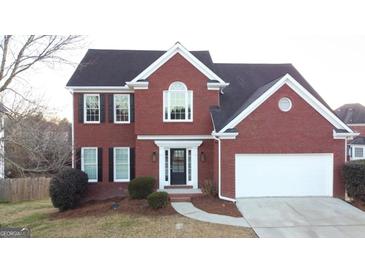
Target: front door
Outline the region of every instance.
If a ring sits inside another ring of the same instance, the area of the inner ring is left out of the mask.
[[[171,164],[170,166],[171,170],[171,183],[172,185],[179,184],[186,184],[186,149],[172,149],[170,150],[171,158]]]

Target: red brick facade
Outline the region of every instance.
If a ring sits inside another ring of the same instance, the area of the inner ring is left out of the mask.
[[[333,140],[333,126],[307,103],[287,86],[285,85],[246,118],[236,127],[239,132],[236,140],[222,140],[222,189],[223,195],[234,198],[235,194],[235,154],[240,153],[334,153],[334,196],[344,196],[344,187],[341,177],[341,168],[345,159],[345,151],[344,140]],[[291,99],[293,106],[289,112],[282,112],[278,107],[278,100],[283,97],[287,97]]]
[[[78,122],[79,93],[74,94],[74,145],[76,149],[89,146],[103,148],[103,176],[101,184],[105,187],[106,184],[115,185],[109,179],[109,167],[108,148],[122,146],[135,148],[135,176],[152,176],[159,180],[159,149],[152,140],[137,140],[137,135],[210,135],[213,130],[209,109],[210,106],[219,105],[219,91],[207,90],[207,78],[181,55],[177,54],[163,65],[149,77],[149,90],[136,90],[134,95],[135,109],[135,122],[128,124],[116,124],[109,122],[108,99],[113,94],[105,94],[105,122],[98,124],[85,124]],[[333,126],[300,97],[287,86],[283,87],[259,107],[236,127],[239,133],[236,140],[222,140],[222,195],[235,198],[235,153],[334,153],[334,196],[344,196],[344,189],[340,172],[345,159],[345,151],[344,140],[333,140]],[[193,122],[182,122],[177,123],[163,122],[163,91],[168,89],[169,85],[175,81],[180,81],[185,83],[189,90],[193,90]],[[203,140],[202,144],[198,149],[198,169],[199,187],[207,181],[218,182],[218,148],[216,140]],[[278,100],[283,96],[288,97],[293,101],[293,108],[287,113],[280,111],[278,107]],[[157,156],[153,160],[153,152]]]
[[[363,126],[351,126],[350,124],[351,129],[356,132],[360,133],[360,136],[364,136],[365,138],[365,125]]]

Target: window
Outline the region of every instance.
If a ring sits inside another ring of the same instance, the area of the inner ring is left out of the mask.
[[[168,182],[169,180],[169,150],[165,150],[165,181]]]
[[[114,122],[117,123],[129,123],[130,121],[130,95],[128,94],[114,94]]]
[[[290,99],[285,97],[280,99],[278,105],[279,105],[279,109],[284,112],[289,112],[292,107],[292,103]]]
[[[97,182],[98,180],[98,165],[97,160],[98,156],[98,152],[97,148],[82,148],[81,155],[82,168],[81,169],[88,175],[89,181],[90,182]]]
[[[164,91],[164,115],[163,120],[166,121],[176,122],[183,121],[193,121],[193,115],[192,111],[193,101],[192,91],[187,90],[187,88],[185,84],[181,82],[175,82],[170,85],[169,90]]]
[[[354,158],[363,158],[364,156],[364,149],[361,147],[354,147]]]
[[[100,121],[100,98],[99,94],[94,94],[90,95],[84,95],[84,111],[85,123],[99,123]]]
[[[130,179],[130,159],[129,161],[130,155],[130,151],[128,147],[122,147],[124,148],[119,147],[121,148],[114,148],[114,181],[117,182],[128,182]]]
[[[188,170],[187,168],[188,174],[188,181],[190,182],[192,179],[192,153],[191,149],[189,149],[187,150],[188,154],[187,161],[188,162],[187,166],[188,164]]]

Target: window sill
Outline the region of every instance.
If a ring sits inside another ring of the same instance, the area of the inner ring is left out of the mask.
[[[191,123],[194,121],[192,120],[163,120],[163,122],[168,123]]]
[[[112,182],[117,183],[127,183],[131,181],[127,179],[128,180],[123,180],[125,179],[121,180],[115,180]]]
[[[84,121],[83,124],[100,124],[100,121],[90,122],[92,121]]]
[[[116,122],[116,121],[112,123],[117,124],[130,124],[131,122],[130,121],[126,121],[120,122],[122,121]]]
[[[99,182],[96,180],[88,180],[88,183],[91,183],[94,184]]]

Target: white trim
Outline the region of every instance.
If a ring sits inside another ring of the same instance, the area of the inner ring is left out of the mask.
[[[143,71],[132,80],[129,84],[133,84],[140,80],[146,79],[161,66],[178,53],[181,55],[195,67],[211,80],[216,80],[222,85],[228,85],[223,80],[205,65],[178,42],[166,52]]]
[[[318,112],[325,118],[333,125],[337,128],[346,130],[350,133],[354,132],[342,121],[336,116],[326,107],[320,102],[301,85],[290,75],[286,74],[262,95],[252,103],[230,122],[218,132],[222,133],[229,129],[233,128],[239,124],[243,120],[263,103],[278,90],[284,85],[286,84],[295,92],[308,103]]]
[[[237,132],[221,133],[216,133],[214,130],[212,133],[212,136],[217,137],[219,137],[221,139],[236,139],[236,137],[240,134]]]
[[[351,123],[346,124],[349,126],[365,126],[365,123],[355,123],[353,124]]]
[[[84,121],[82,121],[86,124],[100,124],[101,105],[100,98],[100,94],[83,94],[83,108],[84,114],[83,112],[84,117]],[[89,97],[87,96],[94,97],[98,97],[99,115],[98,114],[99,118],[98,121],[87,121],[87,116],[86,101],[86,97]]]
[[[279,99],[278,104],[279,109],[283,112],[289,112],[292,108],[292,102],[290,98],[286,97],[283,97]],[[287,109],[286,109],[280,104],[285,103],[287,102],[289,105]]]
[[[213,136],[209,135],[137,135],[137,140],[194,140],[201,139],[199,140],[206,139],[214,139]]]
[[[126,82],[126,84],[128,87],[133,89],[134,90],[138,89],[139,90],[147,90],[149,85],[149,82],[147,81],[140,81],[136,82],[130,81],[132,82]]]
[[[113,122],[116,124],[130,124],[130,114],[131,116],[130,110],[131,112],[130,103],[130,94],[113,94]],[[116,102],[115,97],[118,96],[127,96],[128,100],[128,120],[126,121],[117,121],[116,116]]]
[[[170,159],[171,155],[170,150],[172,148],[181,148],[186,149],[186,155],[185,159],[186,165],[186,184],[191,186],[195,189],[199,188],[198,187],[198,148],[202,143],[202,141],[155,141],[155,143],[159,148],[159,189],[163,189],[167,185],[171,184],[170,180],[171,174],[170,163]],[[190,182],[188,179],[187,163],[188,157],[187,150],[191,150],[191,172],[192,172]],[[168,181],[165,180],[165,151],[168,150],[168,168],[169,172],[168,177]]]
[[[113,182],[129,182],[130,180],[130,147],[113,147]],[[117,149],[126,149],[128,152],[128,178],[126,179],[116,179],[116,167],[115,169],[116,161],[116,153],[115,153]]]
[[[96,154],[96,180],[94,179],[88,179],[88,182],[91,183],[97,183],[98,181],[98,175],[99,177],[98,170],[98,147],[82,147],[81,150],[81,170],[84,171],[85,171],[84,166],[84,150],[87,149],[94,149]]]
[[[67,89],[71,91],[71,93],[76,92],[84,92],[89,90],[91,92],[98,91],[96,92],[105,93],[110,93],[111,89],[114,93],[114,91],[133,92],[135,92],[126,85],[123,86],[66,86],[66,90]]]
[[[221,83],[212,83],[208,82],[207,85],[207,89],[209,90],[213,90],[218,91],[225,87],[229,85],[229,83],[226,83],[222,85]]]
[[[359,135],[360,133],[353,132],[351,133],[337,133],[334,129],[333,131],[333,138],[336,139],[353,139],[353,137],[355,137]]]
[[[71,94],[72,98],[72,113],[71,130],[71,149],[71,161],[72,159],[71,167],[74,168],[75,168],[75,148],[74,143],[75,145],[74,138],[74,124],[75,120],[74,101],[74,96],[75,95]],[[80,160],[79,158],[78,160]]]

